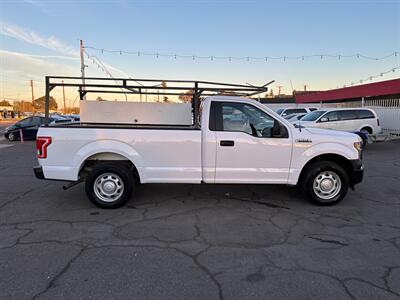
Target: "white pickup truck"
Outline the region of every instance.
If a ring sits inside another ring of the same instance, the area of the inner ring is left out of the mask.
[[[37,140],[37,154],[39,165],[33,169],[39,179],[59,180],[75,182],[85,181],[87,195],[94,204],[103,208],[116,208],[127,202],[136,184],[158,183],[215,184],[273,184],[298,185],[302,190],[315,204],[330,205],[340,202],[345,196],[348,189],[361,181],[363,176],[362,149],[361,139],[355,134],[330,130],[297,127],[275,113],[264,105],[252,99],[229,96],[213,96],[203,99],[200,109],[200,126],[142,125],[92,124],[88,123],[58,124],[39,128]]]

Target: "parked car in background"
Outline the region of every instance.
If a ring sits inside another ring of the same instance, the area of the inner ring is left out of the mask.
[[[29,140],[36,139],[36,137],[39,127],[45,123],[45,118],[42,116],[32,116],[23,119],[6,128],[4,134],[5,138],[11,141],[21,140],[21,131],[22,133],[23,139]],[[49,118],[49,123],[51,124],[68,123],[72,122],[71,119],[66,118],[61,116],[56,115]]]
[[[294,114],[307,113],[317,110],[317,108],[307,108],[293,107],[291,108],[285,108],[279,109],[275,112],[279,115],[283,117]]]
[[[315,127],[327,129],[332,129],[351,132],[362,132],[365,134],[376,134],[381,132],[380,122],[376,114],[372,109],[364,108],[324,108],[312,112],[302,117],[300,121],[302,126],[307,127]]]
[[[288,115],[284,117],[287,120],[292,123],[297,122],[303,117],[308,114],[306,113],[293,113],[295,114]]]
[[[63,116],[73,120],[73,121],[78,122],[80,121],[80,115],[78,114],[66,114],[68,115],[63,115]]]

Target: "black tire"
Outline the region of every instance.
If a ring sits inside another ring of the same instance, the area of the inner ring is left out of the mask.
[[[368,127],[365,127],[360,130],[360,131],[364,133],[368,133],[366,134],[368,135],[373,133],[372,128]]]
[[[12,132],[8,134],[8,137],[7,137],[10,142],[13,142],[17,140],[17,137],[15,133]]]
[[[134,182],[134,177],[131,171],[123,165],[119,164],[106,163],[108,164],[96,164],[86,178],[85,188],[88,198],[97,206],[101,208],[111,209],[123,206],[129,199],[133,190]],[[109,188],[111,192],[115,191],[115,195],[105,193]],[[115,187],[110,189],[110,187],[114,186]]]
[[[341,166],[334,162],[326,161],[318,161],[311,164],[305,171],[299,183],[301,189],[306,196],[315,204],[323,206],[328,206],[337,204],[346,196],[349,185],[349,180],[348,175],[345,170]],[[328,183],[328,188],[330,183],[332,186],[332,193],[324,193],[324,189],[322,187],[322,183],[325,178]]]

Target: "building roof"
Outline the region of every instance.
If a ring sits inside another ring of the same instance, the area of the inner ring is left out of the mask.
[[[313,93],[301,94],[295,95],[296,103],[307,103],[331,101],[341,101],[366,97],[383,96],[400,94],[400,79],[394,79],[390,80],[367,84],[354,86],[350,87],[317,92]]]

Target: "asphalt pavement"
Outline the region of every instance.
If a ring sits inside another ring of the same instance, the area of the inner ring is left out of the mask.
[[[296,188],[283,186],[241,185],[141,185],[126,206],[115,210],[102,210],[92,205],[86,198],[82,183],[63,192],[61,182],[36,180],[31,167],[36,164],[34,142],[12,143],[1,141],[0,153],[0,299],[364,299],[400,299],[400,141],[370,145],[365,152],[365,180],[339,204],[332,207],[318,207],[312,205],[300,195]]]

